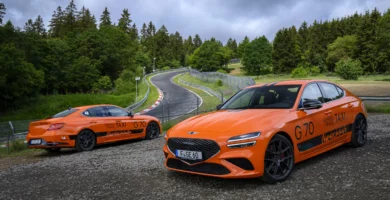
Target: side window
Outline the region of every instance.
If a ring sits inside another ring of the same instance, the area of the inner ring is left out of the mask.
[[[91,108],[83,112],[83,115],[91,117],[103,117],[108,116],[108,115],[106,111],[103,107],[93,107],[95,108]]]
[[[339,87],[336,86],[337,90],[338,90],[339,94],[338,98],[340,98],[344,96],[344,90]]]
[[[311,83],[313,84],[308,85],[303,92],[301,100],[302,100],[302,103],[306,101],[307,100],[318,100],[322,102],[324,102],[324,100],[321,92],[317,84],[315,83]]]
[[[327,83],[320,83],[321,86],[323,90],[325,99],[325,102],[327,102],[338,99],[339,97],[340,99],[340,95],[335,85]]]
[[[121,116],[128,116],[128,112],[124,110],[117,107],[111,106],[105,108],[107,109],[109,115],[112,116],[116,117]]]

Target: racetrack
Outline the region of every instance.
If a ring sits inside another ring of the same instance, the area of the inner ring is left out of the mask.
[[[114,145],[103,146],[89,152],[77,153],[69,151],[58,154],[45,154],[39,155],[43,160],[36,163],[21,165],[8,169],[0,171],[0,199],[338,199],[387,199],[390,195],[390,159],[389,155],[390,143],[390,115],[370,115],[368,119],[369,126],[367,144],[361,148],[353,148],[344,146],[296,165],[290,177],[287,181],[273,185],[266,184],[258,179],[248,179],[228,180],[171,172],[165,169],[163,165],[164,158],[162,148],[164,141],[163,137],[153,140],[128,142]]]
[[[151,78],[151,82],[163,92],[164,98],[160,105],[145,114],[157,117],[161,119],[162,117],[167,118],[167,117],[174,118],[187,113],[194,111],[201,102],[201,99],[193,93],[184,88],[177,85],[171,82],[171,78],[183,72],[184,71],[176,72],[163,73],[155,76]]]

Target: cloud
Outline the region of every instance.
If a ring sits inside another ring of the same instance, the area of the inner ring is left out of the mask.
[[[164,24],[171,33],[178,31],[185,37],[192,35],[199,34],[202,39],[213,37],[225,42],[231,37],[240,41],[247,35],[252,39],[256,37],[264,35],[271,40],[279,28],[288,27],[294,25],[298,27],[304,20],[311,24],[315,19],[324,20],[341,17],[352,14],[356,12],[362,13],[367,10],[371,10],[376,7],[382,12],[386,10],[390,7],[390,1],[380,0],[330,0],[326,1],[316,0],[226,0],[166,0],[162,1],[158,0],[102,0],[98,1],[94,0],[74,0],[79,10],[83,5],[87,8],[89,8],[98,21],[102,12],[106,6],[111,14],[111,21],[117,23],[123,9],[129,9],[133,22],[135,22],[138,28],[142,27],[142,24],[151,21],[159,28]],[[52,15],[57,6],[66,7],[69,1],[65,0],[56,1],[54,0],[5,0],[4,3],[8,9],[4,21],[9,19],[17,26],[23,27],[25,22],[30,18],[35,19],[38,15],[42,16],[46,25],[48,25]]]

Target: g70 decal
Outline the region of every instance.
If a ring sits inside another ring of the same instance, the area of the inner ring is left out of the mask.
[[[133,123],[134,128],[142,128],[146,127],[146,122],[144,121],[140,121],[142,122],[134,122],[134,125]]]
[[[303,137],[307,137],[307,136],[309,132],[309,136],[310,135],[314,134],[314,124],[312,122],[308,122],[303,124],[303,128],[305,130],[302,130],[302,129],[299,125],[295,127],[295,136],[297,140],[303,139],[301,138]],[[304,132],[304,136],[302,132],[302,131]]]

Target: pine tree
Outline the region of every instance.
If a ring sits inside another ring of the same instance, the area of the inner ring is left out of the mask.
[[[300,27],[298,31],[299,37],[299,44],[303,52],[304,51],[308,50],[308,25],[306,21],[304,21]]]
[[[243,51],[244,53],[246,47],[250,42],[249,38],[246,35],[245,37],[239,44],[237,48],[237,56],[235,57],[240,58],[242,58],[243,54]]]
[[[101,28],[105,26],[109,26],[112,25],[110,17],[110,13],[107,8],[106,6],[105,9],[102,14],[100,18],[100,23],[99,27]]]
[[[27,19],[29,20],[25,23],[24,28],[23,28],[26,33],[33,33],[34,31],[34,24],[32,19]]]
[[[135,23],[131,26],[130,30],[129,35],[132,40],[137,40],[137,42],[139,38],[138,31],[138,30]]]
[[[76,28],[76,18],[78,14],[76,6],[74,3],[74,0],[71,0],[69,4],[66,8],[64,14],[65,18],[64,22],[64,26],[65,32],[73,32]]]
[[[130,16],[130,12],[129,14],[128,9],[124,9],[121,15],[121,19],[120,17],[118,25],[119,28],[127,33],[130,33],[132,19],[131,21]]]
[[[151,22],[153,21],[150,21],[147,29],[147,33],[149,37],[153,37],[156,33],[156,29],[153,23]]]
[[[196,34],[193,40],[193,44],[195,49],[201,46],[202,45],[202,41],[199,35],[197,34]]]
[[[4,4],[4,3],[0,3],[0,24],[2,24],[2,20],[3,18],[6,13],[5,10],[6,12],[6,8]]]
[[[50,26],[49,32],[52,37],[59,37],[61,32],[61,30],[64,24],[64,13],[62,10],[61,6],[58,6],[56,10],[54,12],[50,21],[49,28]]]
[[[143,23],[141,31],[141,42],[143,45],[148,37],[149,39],[149,36],[147,30],[147,25],[144,23]]]
[[[381,73],[382,72],[390,72],[390,31],[389,33],[390,27],[390,9],[388,9],[383,15],[378,24],[378,31],[376,44],[377,48],[377,50],[379,53],[377,58],[378,62],[377,70],[376,71]]]
[[[195,49],[194,46],[192,37],[191,35],[185,40],[184,41],[184,49],[185,53],[189,55],[193,53]]]
[[[378,61],[378,57],[377,46],[376,47],[377,41],[378,23],[381,17],[381,15],[376,8],[371,12],[367,11],[363,18],[360,28],[358,32],[358,56],[364,70],[366,72],[372,73],[376,71]]]
[[[78,31],[82,33],[83,32],[89,29],[96,29],[96,19],[91,15],[90,11],[83,6],[79,13],[77,17],[78,27]]]
[[[39,14],[37,18],[34,22],[33,25],[34,32],[39,35],[44,36],[46,35],[46,30],[44,25],[43,20]]]

